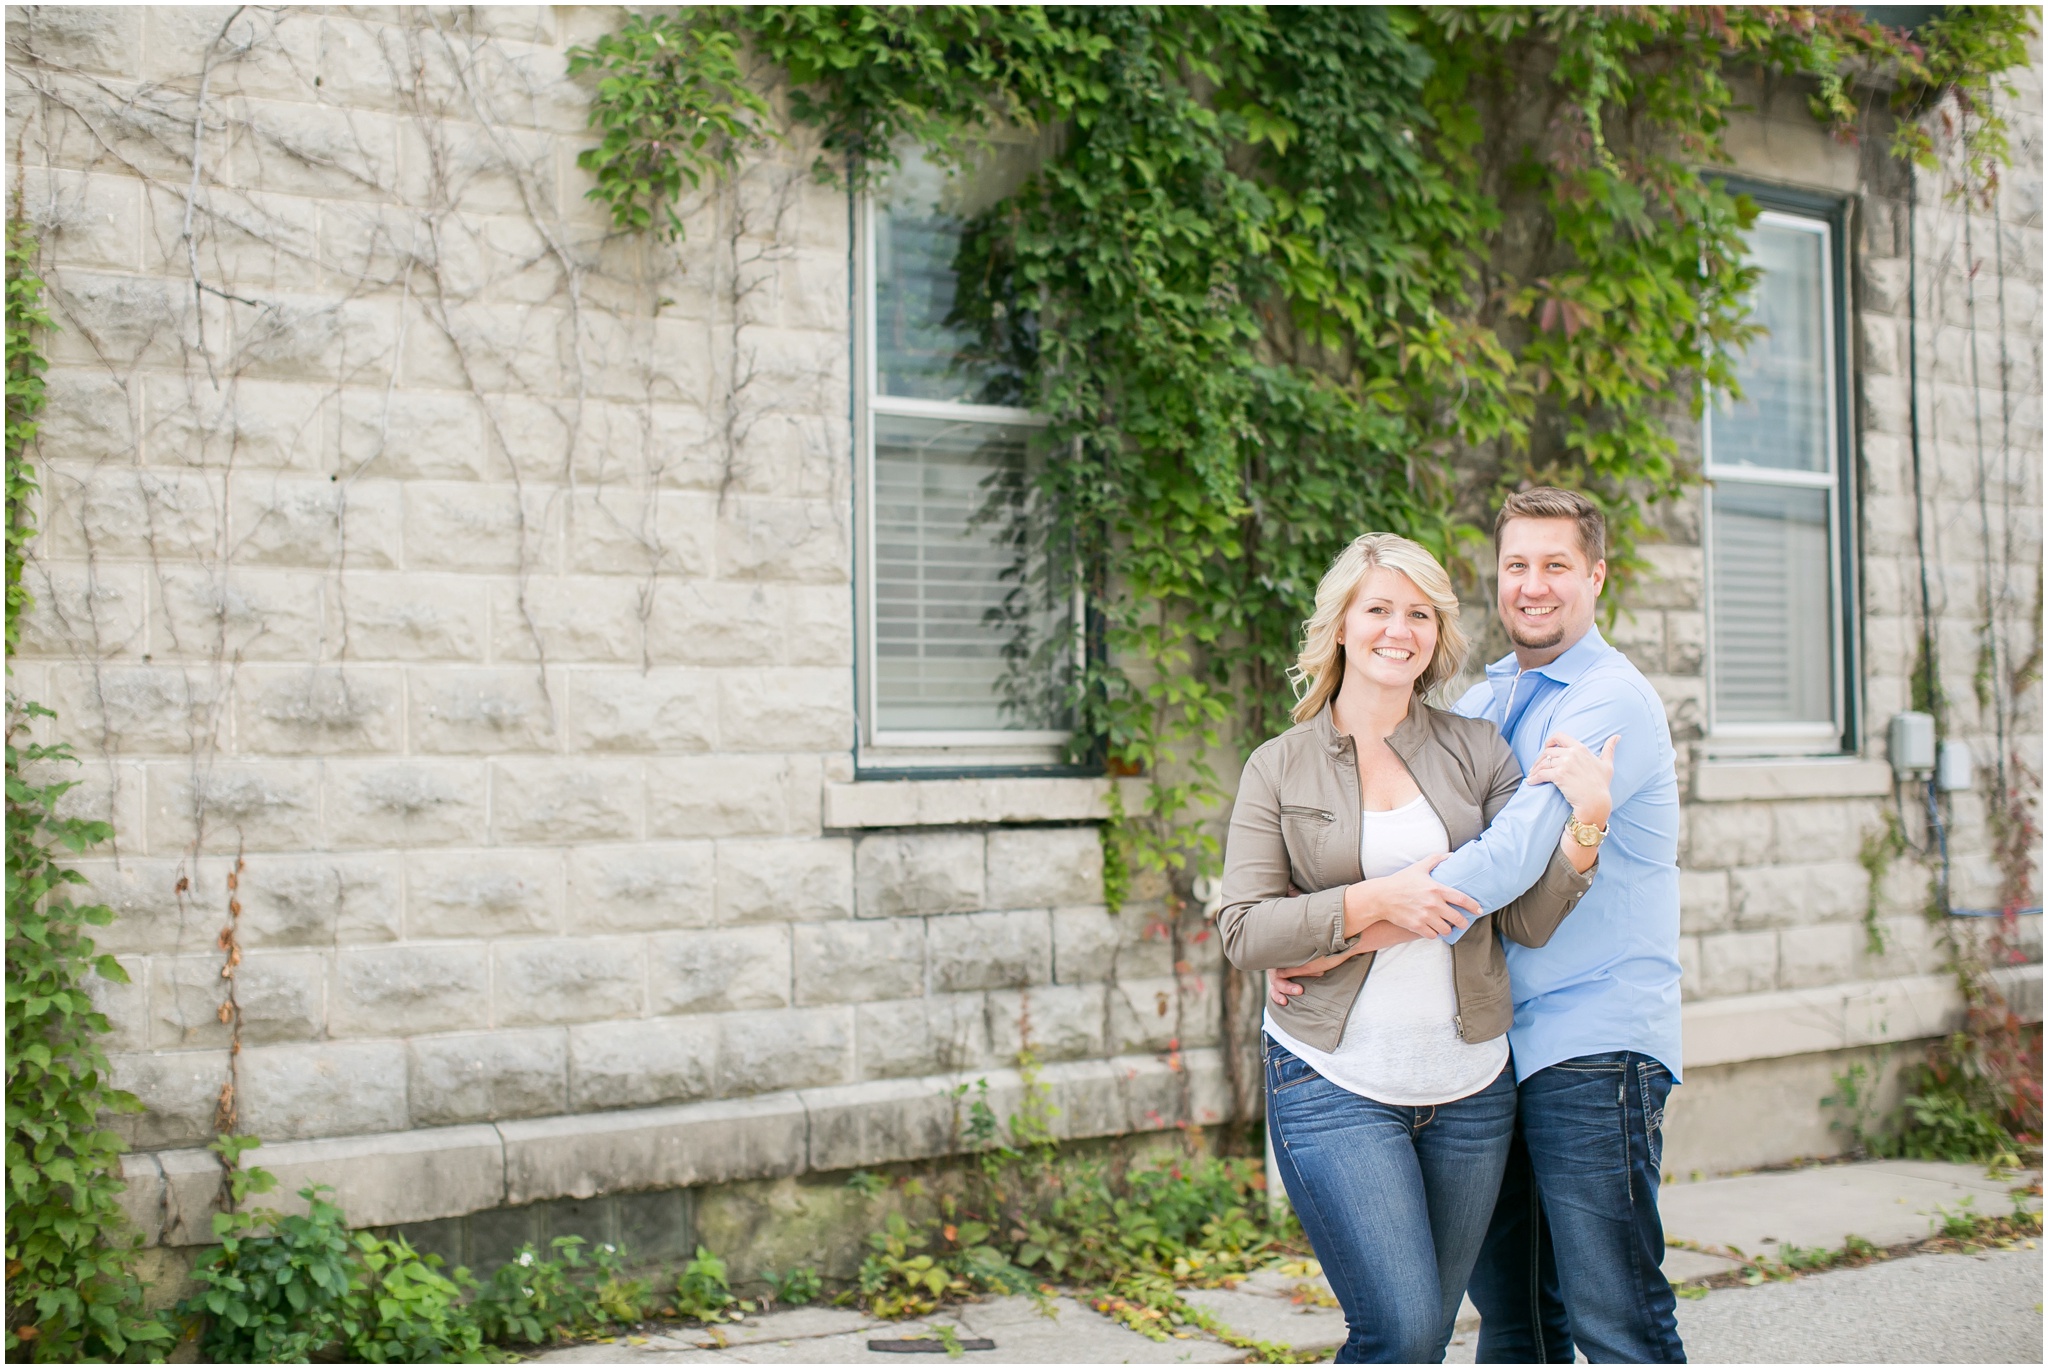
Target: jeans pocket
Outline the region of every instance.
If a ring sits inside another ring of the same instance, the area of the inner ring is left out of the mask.
[[[1313,1068],[1300,1058],[1268,1038],[1266,1044],[1268,1087],[1270,1094],[1277,1095],[1322,1078]]]
[[[1654,1172],[1661,1172],[1662,1134],[1661,1130],[1671,1085],[1671,1073],[1660,1063],[1653,1060],[1637,1061],[1636,1070],[1641,1097],[1650,1169]]]

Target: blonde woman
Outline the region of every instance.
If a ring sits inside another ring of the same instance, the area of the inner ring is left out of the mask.
[[[1552,739],[1528,779],[1556,784],[1574,806],[1554,857],[1536,885],[1450,945],[1436,939],[1480,910],[1467,896],[1429,882],[1426,872],[1455,848],[1476,838],[1524,781],[1519,764],[1494,725],[1431,708],[1424,695],[1459,671],[1468,649],[1448,575],[1424,547],[1393,534],[1368,534],[1347,547],[1321,581],[1297,668],[1296,726],[1254,751],[1243,774],[1230,826],[1219,925],[1229,959],[1244,970],[1290,968],[1305,990],[1265,1014],[1267,1119],[1285,1186],[1345,1312],[1351,1331],[1338,1362],[1439,1362],[1490,1217],[1513,1133],[1516,1093],[1506,1036],[1513,1010],[1500,935],[1541,946],[1587,889],[1608,811],[1613,743],[1601,757],[1567,738]]]

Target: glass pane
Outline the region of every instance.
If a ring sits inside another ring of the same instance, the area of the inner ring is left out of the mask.
[[[874,464],[876,719],[879,730],[979,731],[1064,729],[1063,693],[1071,619],[1060,583],[1026,561],[1020,520],[1030,513],[1026,464],[1028,428],[876,415]]]
[[[1751,231],[1751,261],[1763,270],[1754,298],[1753,321],[1769,331],[1749,346],[1736,367],[1744,397],[1737,401],[1719,394],[1711,419],[1711,460],[1719,466],[1751,466],[1782,470],[1824,472],[1831,469],[1828,424],[1827,346],[1830,323],[1824,302],[1825,240],[1821,234],[1762,222]]]
[[[1834,716],[1833,623],[1827,492],[1816,490],[1717,481],[1712,488],[1711,544],[1713,636],[1712,681],[1716,724],[1831,722]]]
[[[965,168],[943,168],[911,149],[876,197],[874,210],[876,386],[881,395],[930,400],[1017,405],[1022,393],[1022,375],[1003,362],[978,361],[963,354],[977,340],[974,331],[950,322],[956,295],[955,260],[966,221],[1013,192],[1035,162],[1033,147],[998,143]]]

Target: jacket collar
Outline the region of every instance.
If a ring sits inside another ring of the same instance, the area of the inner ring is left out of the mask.
[[[1433,736],[1432,710],[1419,695],[1413,701],[1406,716],[1387,738],[1388,746],[1405,760],[1412,759]],[[1313,720],[1311,724],[1320,745],[1333,757],[1344,755],[1353,748],[1352,738],[1335,727],[1333,703],[1326,703]]]
[[[1543,675],[1567,687],[1575,682],[1611,649],[1595,626],[1588,629],[1586,635],[1548,664],[1533,668],[1528,673]],[[1510,654],[1486,667],[1486,675],[1491,680],[1516,677],[1521,672],[1514,655]]]

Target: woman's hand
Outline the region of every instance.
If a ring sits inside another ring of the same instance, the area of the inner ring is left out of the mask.
[[[1420,859],[1392,875],[1361,881],[1345,888],[1345,929],[1347,936],[1356,936],[1375,923],[1386,922],[1417,937],[1435,938],[1463,928],[1482,911],[1477,901],[1456,888],[1437,883],[1428,873],[1449,854],[1441,853]]]
[[[1612,807],[1610,788],[1614,770],[1613,760],[1619,735],[1610,737],[1598,756],[1576,739],[1562,733],[1551,736],[1527,776],[1528,783],[1550,783],[1556,786],[1572,805],[1574,814],[1581,823],[1594,827],[1606,827]]]

